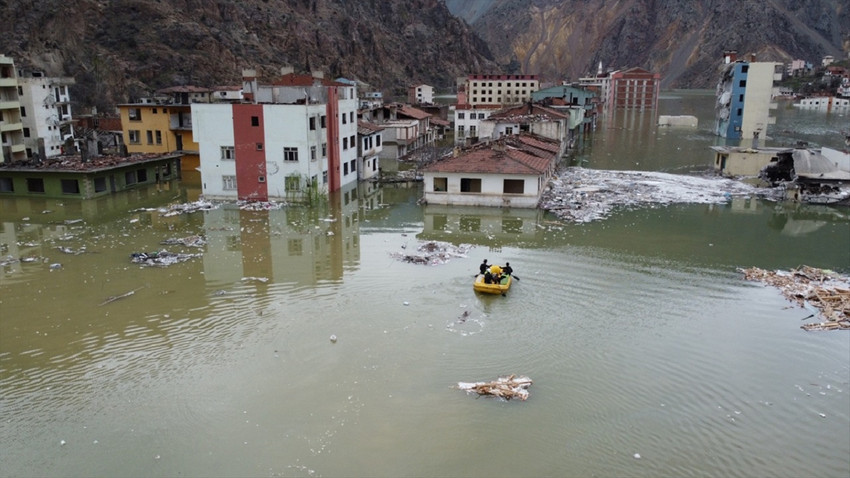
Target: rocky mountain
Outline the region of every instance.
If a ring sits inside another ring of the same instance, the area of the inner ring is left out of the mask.
[[[545,80],[574,79],[596,71],[600,60],[605,68],[640,67],[661,73],[663,87],[711,87],[717,82],[717,67],[725,49],[733,49],[742,54],[755,53],[759,61],[789,61],[800,57],[817,65],[825,54],[845,59],[850,47],[850,4],[843,0],[446,0],[449,10],[469,22],[477,34],[486,41],[497,61],[518,72],[539,74]]]
[[[464,21],[450,14],[443,0],[17,0],[0,0],[0,15],[7,30],[0,34],[0,51],[15,60],[16,66],[42,71],[51,76],[72,76],[77,80],[71,95],[81,107],[95,105],[102,109],[146,95],[158,88],[186,84],[206,86],[239,84],[242,69],[253,68],[271,80],[282,66],[293,66],[297,72],[322,71],[329,77],[344,77],[366,81],[387,95],[404,94],[407,86],[420,82],[443,88],[452,86],[455,78],[472,72],[496,72],[500,70],[488,49]]]

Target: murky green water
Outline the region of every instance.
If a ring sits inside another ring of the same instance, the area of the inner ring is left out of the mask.
[[[165,218],[155,208],[198,198],[197,177],[182,184],[87,203],[0,199],[0,256],[33,259],[0,267],[0,475],[14,476],[848,476],[850,468],[850,336],[845,332],[805,332],[798,327],[811,311],[794,306],[773,289],[741,280],[737,267],[788,269],[804,264],[850,272],[850,210],[739,200],[721,206],[687,205],[620,211],[604,222],[570,226],[540,212],[420,207],[418,189],[365,187],[332,197],[327,206],[254,212],[228,207]],[[635,117],[632,124],[601,129],[575,161],[589,167],[685,172],[705,169],[710,160],[712,97],[685,92],[662,99],[661,114],[697,114],[702,125],[696,130],[657,129],[652,121]],[[477,399],[451,387],[459,381],[487,380],[509,373],[527,374],[535,381],[526,403]],[[511,262],[520,278],[506,297],[475,295],[471,277],[482,259]],[[391,253],[412,251],[423,239],[473,244],[470,254],[441,265],[423,266],[396,261]],[[802,132],[811,143],[839,145],[829,134],[841,121],[782,109],[777,127]],[[163,249],[204,255],[166,268],[144,268],[130,262],[129,253]],[[162,240],[203,233],[209,243],[201,250],[160,244]]]

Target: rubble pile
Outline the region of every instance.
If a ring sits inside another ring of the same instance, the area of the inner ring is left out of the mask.
[[[202,256],[202,254],[196,254],[174,253],[165,250],[161,251],[148,253],[142,252],[138,252],[130,254],[131,262],[139,264],[143,266],[156,267],[165,267],[190,260],[191,259]]]
[[[418,245],[417,250],[418,254],[411,254],[400,252],[391,253],[391,257],[404,262],[427,265],[430,264],[443,264],[447,262],[452,258],[461,257],[467,257],[466,255],[472,246],[467,244],[462,244],[458,246],[445,242],[435,241],[429,241]]]
[[[517,398],[521,400],[527,400],[529,394],[528,389],[532,384],[532,380],[526,376],[512,375],[505,377],[500,377],[496,380],[487,382],[458,382],[457,389],[465,390],[469,393],[475,393],[479,395],[485,395],[494,396],[506,400]]]
[[[159,209],[160,216],[165,217],[170,217],[182,214],[187,214],[203,210],[212,210],[217,207],[211,202],[203,200],[198,200],[198,201],[186,203],[174,204],[167,208]]]
[[[181,245],[187,247],[192,247],[201,248],[205,246],[207,242],[204,236],[200,235],[194,235],[181,238],[169,238],[164,240],[159,243],[162,245]]]
[[[281,202],[273,202],[265,201],[267,202],[257,201],[238,201],[237,204],[240,210],[251,211],[260,211],[277,210],[282,208],[286,204]]]
[[[726,202],[734,196],[758,196],[779,199],[779,193],[773,190],[761,188],[729,179],[716,177],[703,177],[654,172],[598,170],[571,167],[561,171],[559,176],[551,180],[540,201],[540,207],[555,214],[561,219],[571,222],[584,223],[607,218],[616,207],[633,207],[649,205],[666,205],[680,203],[718,204]]]
[[[807,266],[802,266],[789,272],[777,271],[769,271],[757,268],[740,269],[746,279],[752,281],[759,281],[775,287],[779,288],[785,297],[803,307],[807,305],[816,308],[825,321],[805,324],[801,328],[808,330],[825,330],[850,329],[850,277],[842,276],[834,272]]]

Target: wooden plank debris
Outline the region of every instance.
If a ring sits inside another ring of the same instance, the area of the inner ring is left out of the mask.
[[[752,281],[758,281],[778,288],[786,298],[802,307],[809,306],[815,308],[825,320],[821,322],[809,323],[800,326],[805,330],[850,330],[850,277],[840,275],[832,271],[806,266],[802,266],[791,271],[770,271],[758,268],[740,269],[746,279]]]
[[[469,393],[476,393],[480,396],[487,395],[498,397],[507,400],[517,398],[521,400],[527,400],[529,393],[527,389],[531,386],[532,380],[526,376],[518,376],[514,374],[504,377],[500,377],[496,380],[487,382],[458,382],[457,389],[465,390]]]

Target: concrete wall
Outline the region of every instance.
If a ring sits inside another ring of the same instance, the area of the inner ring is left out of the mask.
[[[537,176],[507,175],[463,173],[451,173],[425,172],[423,178],[425,199],[428,204],[479,206],[532,208],[537,206],[541,191],[542,178]],[[481,192],[461,192],[461,178],[476,178],[481,180]],[[505,179],[524,181],[523,194],[503,194]],[[435,178],[447,178],[447,191],[434,191]]]

